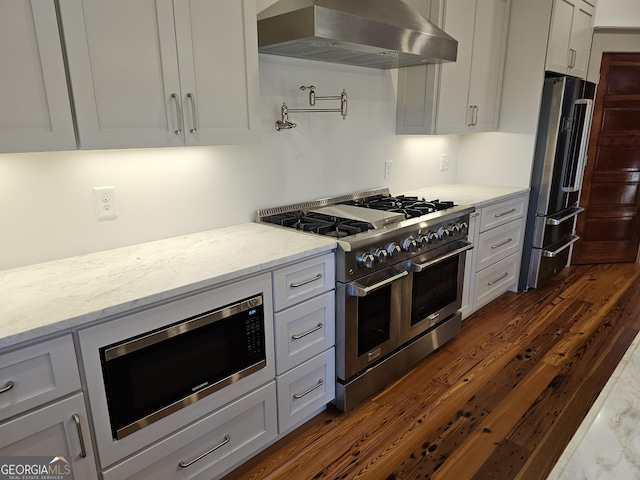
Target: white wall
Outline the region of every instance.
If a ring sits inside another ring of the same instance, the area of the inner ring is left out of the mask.
[[[456,181],[459,136],[425,137],[395,136],[396,72],[329,64],[261,55],[262,140],[256,145],[66,152],[0,155],[0,270],[19,266],[250,221],[256,209],[280,205],[375,187],[389,187],[395,194],[425,185]],[[274,126],[282,102],[286,101],[290,107],[303,106],[308,98],[298,88],[302,85],[316,84],[318,95],[336,95],[346,88],[349,98],[349,112],[345,121],[337,113],[291,114],[291,120],[299,125],[296,129],[276,133]],[[114,185],[119,216],[116,220],[98,221],[95,216],[91,187]],[[450,153],[450,170],[439,173],[440,153]],[[384,160],[394,160],[392,178],[384,179]]]
[[[594,22],[595,26],[618,27],[640,27],[640,0],[598,0]]]

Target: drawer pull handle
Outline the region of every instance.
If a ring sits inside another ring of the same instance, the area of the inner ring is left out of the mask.
[[[316,385],[301,393],[297,393],[293,395],[293,399],[298,399],[302,398],[310,393],[323,385],[324,383],[322,379],[320,379]]]
[[[323,324],[322,323],[318,323],[318,325],[310,330],[304,333],[300,334],[293,334],[292,337],[293,340],[297,340],[302,338],[315,332],[323,328]]]
[[[322,274],[318,273],[316,276],[310,279],[297,283],[291,283],[290,286],[292,288],[297,288],[313,282],[323,278]]]
[[[495,218],[499,218],[506,215],[516,212],[516,210],[517,209],[513,208],[509,210],[508,211],[493,215],[495,216]]]
[[[513,239],[512,238],[508,238],[508,239],[498,244],[494,245],[491,246],[491,249],[496,249],[509,243],[513,241]]]
[[[80,457],[85,459],[87,455],[86,452],[85,444],[80,421],[80,418],[78,414],[73,414],[72,418],[76,425],[80,446],[81,451],[80,452]]]
[[[225,445],[230,442],[230,436],[225,434],[223,441],[209,450],[192,460],[186,462],[182,461],[179,462],[179,466],[183,468],[189,467],[191,465]]]
[[[487,285],[491,286],[497,283],[508,276],[509,274],[506,272],[498,278],[494,280],[487,283]]]
[[[10,390],[14,387],[14,382],[12,381],[7,381],[4,387],[0,388],[0,394],[3,393],[4,393]]]

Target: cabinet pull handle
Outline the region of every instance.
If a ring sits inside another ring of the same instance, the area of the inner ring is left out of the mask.
[[[574,68],[575,66],[577,51],[576,49],[571,48],[570,51],[570,61],[568,67],[570,68]]]
[[[80,456],[81,458],[85,458],[87,456],[86,451],[84,439],[79,415],[77,414],[73,414],[72,418],[76,425],[80,446]]]
[[[487,285],[491,286],[497,283],[508,276],[509,274],[506,272],[505,272],[498,278],[494,280],[487,283]]]
[[[317,384],[305,391],[301,393],[294,394],[293,397],[294,399],[298,399],[302,398],[323,385],[324,383],[322,379],[320,379]]]
[[[182,117],[182,111],[179,98],[178,98],[177,94],[173,93],[172,95],[171,93],[171,99],[175,101],[176,106],[176,110],[177,122],[178,127],[175,131],[176,136],[177,135],[181,135],[182,131],[182,126],[183,122]]]
[[[508,238],[508,239],[498,244],[493,245],[492,244],[491,249],[496,249],[509,243],[513,241],[513,239],[512,238]]]
[[[227,433],[224,437],[223,441],[209,450],[197,457],[192,460],[186,462],[184,461],[179,461],[179,466],[183,468],[189,467],[191,465],[225,445],[230,442],[230,437]]]
[[[516,210],[517,209],[513,208],[509,210],[501,213],[497,214],[494,215],[495,218],[499,218],[503,216],[508,215],[508,214],[516,212]]]
[[[473,126],[473,114],[475,106],[471,105],[469,106],[470,112],[470,122],[466,125],[469,126]]]
[[[7,381],[4,387],[0,388],[0,394],[3,393],[4,393],[10,390],[14,387],[14,382],[12,381]]]
[[[310,330],[304,333],[300,334],[293,334],[292,337],[293,340],[297,340],[302,338],[315,332],[323,328],[323,324],[322,323],[318,323],[318,325]]]
[[[190,133],[195,134],[197,131],[197,121],[196,104],[194,95],[191,93],[187,93],[187,98],[190,100],[192,108],[192,128],[190,129]]]
[[[292,288],[297,288],[313,282],[315,281],[323,278],[322,274],[318,273],[316,276],[310,279],[297,283],[291,283],[290,286]]]
[[[477,126],[478,120],[478,114],[479,110],[478,106],[474,106],[475,116],[473,124],[473,126]]]

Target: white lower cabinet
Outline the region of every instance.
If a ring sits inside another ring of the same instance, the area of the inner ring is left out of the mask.
[[[474,308],[477,309],[487,304],[509,289],[518,279],[520,255],[514,254],[487,268],[476,274],[475,278],[474,293]]]
[[[281,434],[296,426],[316,411],[325,406],[335,398],[335,349],[331,348],[310,360],[277,377],[278,399],[278,416],[279,430]]]
[[[64,468],[68,464],[75,480],[98,479],[97,470],[84,401],[82,393],[78,393],[73,396],[53,403],[4,423],[0,424],[0,457],[31,456],[58,458],[59,468]]]
[[[152,480],[189,479],[209,480],[218,478],[250,455],[274,440],[277,435],[276,389],[273,381],[161,441],[152,447],[137,454],[118,465],[105,471],[103,475],[105,480],[146,479]]]
[[[278,420],[279,434],[283,435],[299,425],[323,408],[335,398],[335,265],[333,253],[309,259],[277,270],[273,274],[276,357],[276,377],[278,401]]]
[[[467,316],[496,298],[508,290],[516,290],[521,258],[524,233],[525,212],[528,198],[528,192],[509,199],[486,204],[476,209],[477,215],[471,221],[469,236],[475,247],[467,258],[469,263],[466,267],[464,289],[466,301],[463,306],[463,316]]]

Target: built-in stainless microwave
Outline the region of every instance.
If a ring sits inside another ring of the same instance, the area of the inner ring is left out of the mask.
[[[122,341],[100,348],[100,356],[113,439],[121,439],[266,366],[265,317],[262,294],[260,294],[234,303]]]

